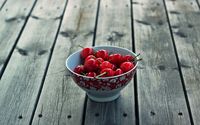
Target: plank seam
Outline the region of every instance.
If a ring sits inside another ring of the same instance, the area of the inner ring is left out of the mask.
[[[135,99],[134,97],[135,103],[135,124],[138,125],[139,125],[139,111],[138,96],[137,81],[137,73],[136,71],[134,78],[134,89],[133,87],[134,91],[134,92],[135,97],[134,95]],[[135,43],[134,28],[134,20],[133,7],[133,3],[132,5],[133,1],[131,0],[130,1],[131,8],[130,6],[131,10],[131,30],[132,34],[131,32],[132,38],[132,49],[135,53],[136,48],[135,47]]]
[[[88,98],[87,95],[85,95],[84,106],[82,118],[82,125],[85,125],[85,120],[86,114],[87,102]]]
[[[133,8],[133,3],[132,5],[133,1],[131,0],[130,1],[130,7],[131,11],[130,9],[131,13],[130,11],[131,15],[131,28],[132,42],[132,49],[135,53],[135,43],[134,30],[134,21]]]
[[[200,4],[198,0],[196,0],[197,4],[200,10]]]
[[[13,46],[9,54],[8,55],[8,56],[5,61],[5,62],[2,67],[2,70],[0,72],[0,81],[2,77],[6,68],[9,61],[16,46],[20,38],[22,33],[23,33],[23,29],[24,30],[30,16],[37,2],[37,0],[35,0],[32,7],[30,11],[25,19],[24,23],[20,31],[18,36],[17,37]]]
[[[0,12],[6,3],[7,1],[7,0],[5,0],[0,8]]]
[[[96,35],[98,22],[99,12],[100,8],[100,4],[101,0],[98,0],[98,4],[97,8],[96,17],[95,24],[94,33],[92,46],[95,46]]]
[[[63,16],[67,7],[68,0],[66,0],[64,7],[64,8],[61,18],[60,16],[60,21],[55,37],[52,47],[51,47],[49,56],[48,60],[44,73],[41,84],[39,88],[38,95],[37,95],[33,110],[32,115],[31,113],[31,118],[29,124],[31,125],[33,121],[33,117],[34,118],[37,107],[42,91],[42,89],[44,85],[45,80],[48,70],[48,68],[50,64],[53,53],[53,49],[54,50],[58,35],[59,35],[59,32],[62,24],[63,18],[65,16]]]
[[[165,1],[166,0],[163,0],[164,7],[166,15],[166,17],[168,22],[168,26],[170,31],[171,39],[172,37],[172,42],[176,58],[177,63],[180,76],[182,85],[185,98],[186,102],[186,104],[188,111],[191,124],[192,125],[194,125],[193,119],[190,107],[190,105],[186,89],[185,83],[182,72],[180,62],[178,57],[178,53],[176,47],[175,41],[173,33],[171,26],[170,20],[168,15],[167,8]]]

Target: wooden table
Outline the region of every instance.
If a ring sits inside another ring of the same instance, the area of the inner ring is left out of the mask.
[[[200,125],[200,4],[200,0],[92,0],[0,0],[0,108],[0,125],[26,125],[30,124],[37,125],[131,125]],[[139,64],[135,78],[131,82],[121,93],[121,97],[114,101],[106,103],[97,103],[90,100],[86,95],[72,80],[66,70],[65,63],[66,58],[72,53],[80,49],[78,45],[85,46],[108,45],[124,47],[142,54],[143,60]]]

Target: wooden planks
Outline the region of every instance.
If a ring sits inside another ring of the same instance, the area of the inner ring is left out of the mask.
[[[41,96],[36,111],[33,122],[33,125],[46,125],[53,124],[60,125],[58,124],[77,125],[81,125],[84,119],[83,114],[84,112],[85,92],[78,87],[69,76],[66,71],[65,62],[66,58],[75,51],[82,49],[78,47],[78,45],[85,46],[91,46],[92,44],[95,25],[97,6],[98,1],[88,0],[69,0],[67,6],[66,12],[65,12],[61,27],[60,33],[58,37],[52,57],[48,72],[45,81]]]
[[[198,110],[200,103],[200,90],[199,92],[200,87],[199,82],[200,84],[200,78],[199,80],[200,72],[200,55],[199,57],[200,49],[200,22],[197,20],[200,20],[200,13],[199,8],[195,0],[187,0],[181,1],[183,0],[177,0],[173,2],[166,0],[166,5],[173,34],[176,47],[179,59],[181,69],[186,89],[187,95],[188,97],[191,110],[192,117],[195,125],[200,123],[199,116],[200,118],[200,111]]]
[[[60,0],[56,2],[47,0],[40,1],[36,4],[36,8],[33,12],[34,16],[30,18],[21,36],[13,53],[5,71],[0,82],[0,114],[0,124],[4,125],[9,124],[17,124],[21,125],[24,124],[28,125],[31,120],[35,106],[39,90],[43,81],[44,76],[52,49],[59,25],[60,21],[60,18],[54,18],[63,14],[63,12],[65,5],[66,0]],[[21,17],[20,9],[11,11],[15,14]],[[47,8],[47,10],[43,9],[47,13],[41,14],[40,7]],[[7,18],[12,21],[14,16]],[[55,9],[58,5],[61,9]],[[15,2],[11,1],[13,5],[18,5],[13,3]],[[5,28],[9,30],[9,27]],[[17,24],[18,17],[16,21]],[[21,4],[20,2],[17,4]],[[5,16],[11,16],[7,15]]]
[[[130,1],[128,0],[122,0],[124,1],[118,0],[113,1],[109,0],[101,0],[100,5],[98,21],[96,34],[96,38],[95,45],[111,45],[124,47],[130,49],[132,49],[131,22],[131,12]],[[135,124],[135,113],[134,90],[134,84],[132,80],[129,85],[123,90],[122,90],[120,98],[114,101],[105,103],[98,103],[94,102],[89,99],[88,99],[87,103],[85,119],[85,124],[88,125],[108,125],[106,124],[113,125],[122,125]]]
[[[170,32],[168,25],[165,11],[163,1],[157,0],[150,0],[152,1],[144,0],[133,0],[134,30],[134,34],[135,40],[136,52],[141,52],[143,57],[143,61],[139,64],[139,68],[137,71],[138,98],[139,108],[139,121],[140,125],[154,124],[163,125],[171,125],[175,124],[188,125],[190,124],[189,114],[187,108],[186,101],[184,95],[183,88],[179,72],[173,45]]]
[[[6,64],[9,59],[9,57],[18,38],[20,36],[24,26],[26,22],[26,19],[31,11],[32,8],[34,4],[35,0],[30,0],[26,1],[22,0],[18,0],[19,1],[15,2],[16,0],[8,0],[0,12],[0,47],[0,79],[6,66]]]

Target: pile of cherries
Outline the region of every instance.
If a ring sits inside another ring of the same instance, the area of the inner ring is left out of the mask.
[[[110,53],[106,50],[102,49],[95,52],[96,51],[92,48],[86,47],[87,48],[83,48],[80,54],[82,62],[82,64],[75,67],[74,70],[75,73],[83,75],[90,77],[97,77],[95,78],[102,77],[109,77],[119,75],[127,72],[134,68],[135,64],[136,61],[141,60],[141,59],[136,60],[138,59],[135,58],[140,55],[139,54],[136,56],[135,57],[131,55],[122,55],[118,53],[108,54]]]

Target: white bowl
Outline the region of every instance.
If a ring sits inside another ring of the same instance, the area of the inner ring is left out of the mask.
[[[134,68],[127,72],[123,74],[111,77],[94,78],[85,76],[78,74],[73,71],[76,66],[81,64],[81,60],[80,55],[81,50],[78,51],[70,55],[66,60],[66,65],[67,69],[69,72],[75,83],[80,87],[87,93],[88,97],[94,101],[99,102],[103,102],[112,101],[118,98],[120,94],[120,91],[130,82],[134,75],[136,71],[136,68],[138,63],[135,64]],[[136,54],[129,50],[124,48],[112,46],[97,46],[92,48],[96,51],[102,49],[108,50],[108,52],[115,53],[119,53],[123,55],[127,55],[128,54],[134,56],[136,56]]]

